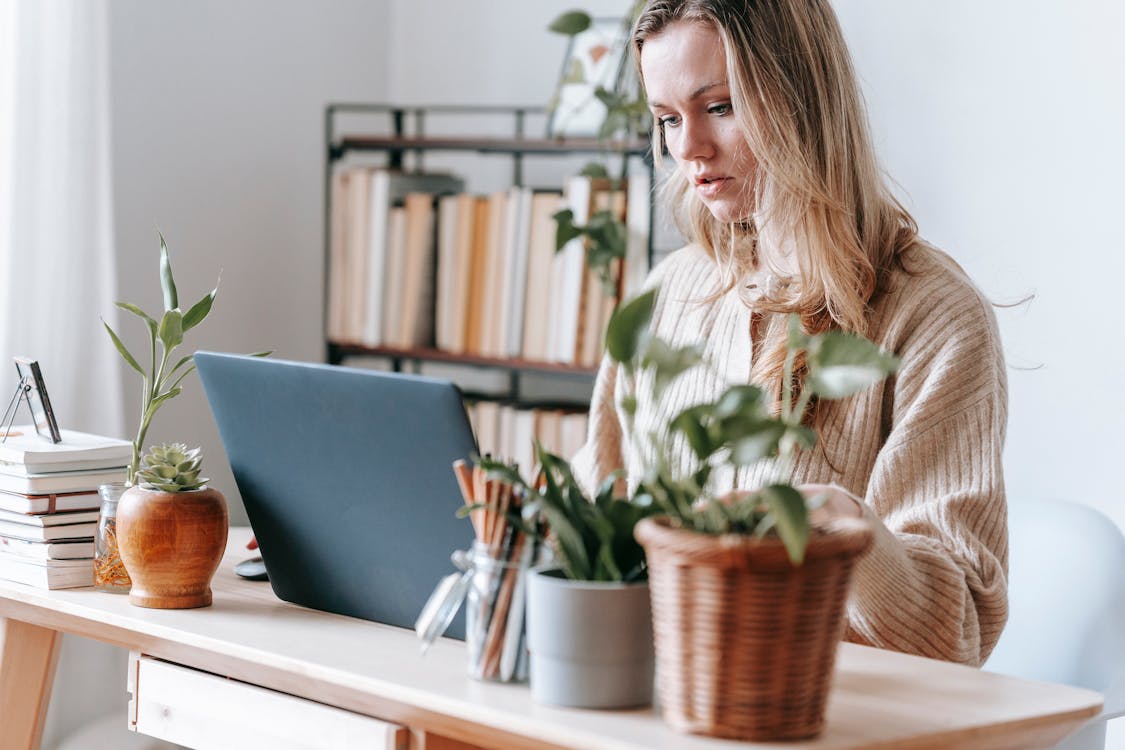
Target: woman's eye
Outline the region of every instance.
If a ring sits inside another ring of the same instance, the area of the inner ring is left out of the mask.
[[[662,129],[669,127],[676,128],[680,123],[680,117],[673,115],[666,115],[661,117],[660,117],[658,121]]]
[[[708,107],[708,112],[713,115],[722,116],[729,114],[732,110],[731,103],[722,103],[720,104],[715,104]]]

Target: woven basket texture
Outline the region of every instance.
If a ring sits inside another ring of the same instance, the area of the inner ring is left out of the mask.
[[[837,646],[845,628],[843,614],[852,568],[873,540],[871,527],[859,519],[838,520],[813,528],[803,565],[793,567],[777,537],[756,538],[740,535],[715,536],[674,528],[663,517],[642,521],[635,530],[648,559],[658,674],[657,689],[665,721],[678,731],[752,741],[796,740],[814,737],[822,731]]]

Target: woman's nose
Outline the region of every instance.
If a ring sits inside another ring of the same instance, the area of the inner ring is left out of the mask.
[[[673,152],[673,156],[680,161],[692,161],[710,158],[714,155],[714,145],[713,136],[705,121],[686,118],[681,122],[680,135],[677,144],[678,148]]]

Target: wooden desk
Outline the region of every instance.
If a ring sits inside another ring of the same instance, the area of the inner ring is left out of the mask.
[[[130,607],[125,597],[84,589],[50,592],[0,580],[0,624],[0,750],[37,747],[57,656],[59,631],[120,645],[135,652],[130,680],[138,680],[138,664],[198,677],[223,689],[172,688],[172,701],[157,712],[157,719],[175,717],[181,703],[201,713],[194,723],[222,726],[224,707],[236,704],[235,722],[253,719],[245,701],[220,696],[222,690],[247,689],[285,700],[278,725],[300,721],[302,705],[333,712],[326,705],[407,727],[412,749],[458,746],[442,738],[493,748],[560,748],[622,750],[665,748],[715,750],[748,745],[672,733],[654,710],[599,712],[551,708],[533,703],[525,686],[485,684],[466,678],[464,645],[443,639],[422,657],[413,632],[297,607],[276,600],[267,584],[242,581],[232,574],[233,563],[245,557],[246,530],[233,530],[228,555],[214,582],[214,606],[202,610],[162,611]],[[777,745],[791,750],[861,748],[1048,748],[1098,712],[1102,696],[1086,690],[1021,680],[935,661],[846,644],[841,649],[825,734],[814,742]],[[237,746],[281,747],[276,738],[265,741]],[[294,746],[299,746],[291,729],[277,729]],[[320,717],[320,732],[341,722]],[[135,691],[146,697],[146,677]],[[205,698],[218,702],[199,709]]]

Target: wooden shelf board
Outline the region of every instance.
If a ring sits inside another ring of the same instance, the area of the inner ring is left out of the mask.
[[[563,363],[535,361],[515,358],[499,358],[451,353],[443,350],[426,348],[404,349],[385,347],[371,347],[345,342],[331,342],[340,356],[362,356],[450,363],[507,370],[518,370],[526,372],[541,372],[593,377],[598,369]]]

